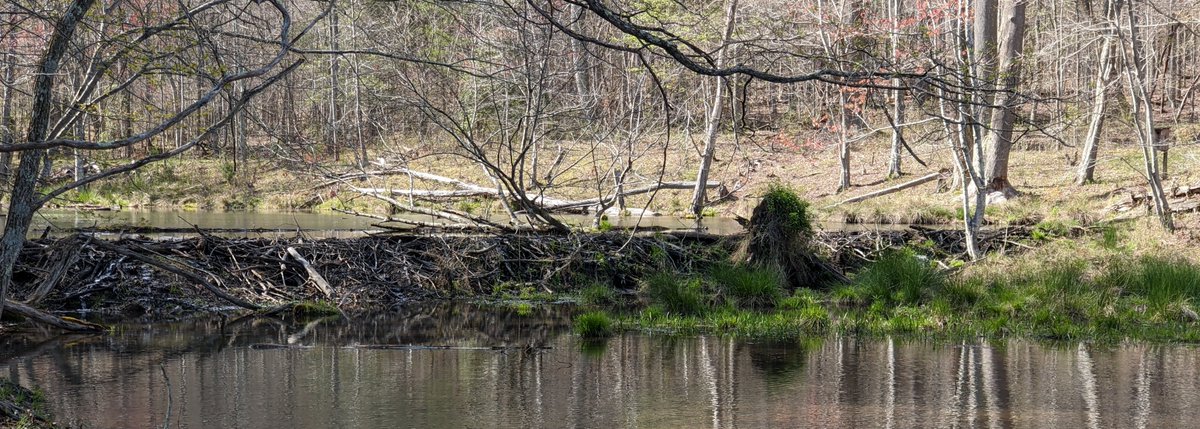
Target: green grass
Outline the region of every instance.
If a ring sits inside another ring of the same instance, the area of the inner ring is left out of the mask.
[[[862,304],[868,302],[882,302],[889,305],[915,304],[942,289],[946,280],[930,262],[919,257],[910,250],[895,250],[886,253],[874,263],[868,266],[856,276],[852,285],[842,287],[836,294],[845,300]]]
[[[584,338],[604,338],[612,335],[614,331],[614,323],[611,317],[607,313],[600,311],[593,311],[577,316],[574,322],[574,332]]]
[[[778,270],[766,267],[757,267],[746,265],[718,264],[709,273],[710,277],[718,286],[722,294],[734,305],[746,308],[764,308],[773,307],[781,297],[781,285],[783,280]]]
[[[797,289],[789,296],[780,292],[769,271],[729,265],[712,268],[707,279],[660,271],[643,280],[644,308],[615,316],[614,329],[685,335],[705,333],[728,334],[751,338],[791,339],[837,332],[856,335],[900,335],[937,338],[1016,337],[1068,340],[1122,341],[1129,338],[1153,341],[1200,341],[1200,315],[1195,304],[1200,302],[1200,266],[1182,259],[1155,257],[1130,258],[1112,254],[1105,258],[1040,257],[1002,263],[1003,271],[969,271],[947,276],[908,250],[888,253],[853,277],[854,282],[831,290]],[[598,284],[590,294],[602,295]]]
[[[1031,232],[1032,239],[1039,241],[1046,241],[1055,238],[1063,237],[1069,235],[1072,229],[1079,226],[1077,222],[1057,220],[1042,220],[1035,225]]]
[[[26,428],[57,427],[51,423],[51,416],[47,406],[47,401],[44,392],[39,389],[27,389],[10,380],[0,378],[0,400],[15,405],[23,410],[18,419],[14,421],[5,421],[4,415],[0,414],[0,427]]]
[[[701,279],[692,277],[685,277],[675,273],[666,271],[659,271],[649,276],[643,280],[643,292],[650,300],[653,305],[659,306],[669,313],[677,315],[696,315],[705,311],[708,307],[708,299],[703,292]]]
[[[582,289],[579,294],[579,303],[592,306],[605,306],[617,304],[618,298],[616,292],[607,284],[596,282]]]

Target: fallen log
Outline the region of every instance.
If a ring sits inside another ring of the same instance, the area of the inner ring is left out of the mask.
[[[317,287],[326,298],[332,299],[333,295],[332,288],[328,282],[310,262],[302,256],[299,253],[294,247],[287,247],[286,253],[301,264],[305,269],[310,278],[315,283]]]
[[[627,190],[605,196],[578,200],[569,200],[541,195],[530,198],[531,202],[551,211],[578,209],[586,209],[608,204],[617,199],[664,190],[687,190],[695,188],[695,182],[663,182]],[[478,197],[485,198],[500,198],[500,192],[495,189],[490,189],[467,184],[468,188],[456,190],[400,189],[380,188],[352,188],[357,192],[373,196],[386,196],[409,197],[428,200],[442,200],[446,199]],[[706,188],[719,188],[723,186],[721,182],[711,181],[706,184]]]
[[[83,332],[102,332],[107,329],[105,326],[69,317],[56,317],[38,310],[25,303],[17,301],[9,301],[5,303],[5,310],[12,312],[39,323],[70,331]]]
[[[838,206],[844,204],[859,202],[900,191],[906,189],[914,187],[937,179],[944,175],[944,170],[939,172],[931,173],[913,180],[906,182],[887,188],[875,191],[855,197],[849,198],[840,202],[824,207],[829,208]]]

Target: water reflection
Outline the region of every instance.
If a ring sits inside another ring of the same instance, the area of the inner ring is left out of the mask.
[[[32,336],[5,339],[2,355],[10,378],[48,390],[57,415],[101,428],[161,426],[170,400],[171,428],[358,427],[709,427],[718,428],[797,427],[1188,427],[1200,420],[1198,355],[1192,347],[1055,345],[1020,342],[938,344],[892,339],[830,338],[783,344],[739,341],[728,337],[675,338],[632,334],[598,342],[583,342],[568,333],[569,311],[561,308],[537,309],[531,314],[507,309],[458,306],[416,308],[351,323],[339,320],[302,323],[281,320],[201,321],[170,325],[128,327],[111,336],[63,338],[42,342]],[[262,348],[254,344],[285,344],[289,341],[309,348]],[[384,345],[447,346],[387,350]]]

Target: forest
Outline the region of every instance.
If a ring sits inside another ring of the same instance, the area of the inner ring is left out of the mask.
[[[95,278],[109,259],[72,269],[55,240],[31,226],[41,210],[314,210],[368,218],[385,231],[423,231],[435,234],[569,236],[613,230],[613,224],[636,235],[643,218],[688,218],[693,231],[665,231],[676,238],[736,247],[708,232],[705,224],[734,217],[747,226],[749,250],[737,264],[768,264],[789,291],[822,275],[853,284],[851,270],[885,258],[894,248],[928,247],[947,272],[1039,247],[1050,238],[1073,242],[1135,236],[1156,246],[1127,245],[1118,254],[1185,254],[1196,247],[1197,5],[1188,1],[599,1],[600,0],[182,1],[8,1],[3,6],[0,178],[6,225],[0,239],[0,300],[26,317],[62,324],[26,303],[73,293],[54,288]],[[161,268],[246,308],[263,307],[219,290],[225,282],[260,282],[247,274],[195,274],[238,261],[166,261],[170,244],[142,244],[150,256],[88,238],[82,247]],[[547,283],[580,269],[579,254],[629,251],[628,243],[607,250],[595,238],[566,239],[576,247],[527,249],[552,268],[510,280],[551,291]],[[301,256],[290,246],[269,257],[312,286],[295,296],[334,298],[320,268],[338,259]],[[935,231],[863,235],[809,225],[944,224]],[[803,232],[804,251],[770,251],[770,243]],[[782,224],[771,223],[769,200],[799,211],[782,214]],[[649,262],[659,254],[651,243],[631,253]],[[501,280],[470,279],[462,287],[477,291]],[[645,279],[616,282],[635,290]]]
[[[57,427],[51,414],[113,427],[209,426],[214,421],[394,427],[397,415],[454,427],[483,408],[488,419],[526,427],[569,418],[581,427],[738,425],[733,422],[834,422],[966,422],[961,427],[1046,415],[1075,428],[1132,416],[1140,428],[1188,422],[1196,389],[1194,349],[1143,343],[1200,343],[1200,2],[1182,0],[4,0],[0,13],[0,360],[10,367],[0,386],[0,427]],[[316,407],[283,407],[241,417],[245,404],[296,403],[296,398],[315,398]],[[830,387],[813,400],[800,385]]]

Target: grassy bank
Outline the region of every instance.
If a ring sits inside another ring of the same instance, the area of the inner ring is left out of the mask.
[[[617,302],[594,290],[581,294],[580,301],[591,310],[588,317],[593,320],[605,317],[611,320],[611,331],[629,330],[681,334],[712,333],[778,339],[787,339],[834,333],[874,336],[897,335],[950,339],[982,336],[992,338],[1015,337],[1061,340],[1121,341],[1126,340],[1200,342],[1200,263],[1170,254],[1170,248],[1131,236],[1148,234],[1137,224],[1099,229],[1082,237],[1062,238],[1046,236],[1030,239],[1031,250],[1012,256],[996,255],[982,263],[947,268],[913,248],[894,249],[850,276],[850,282],[789,289],[775,270],[747,265],[719,265],[703,272],[687,274],[665,270],[644,277],[636,298]]]
[[[25,429],[60,427],[54,424],[47,408],[45,394],[38,390],[27,389],[7,379],[0,379],[0,428]]]

